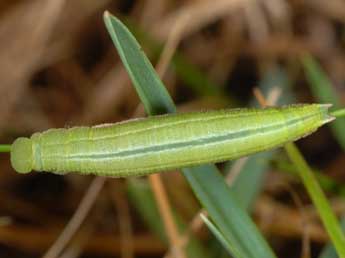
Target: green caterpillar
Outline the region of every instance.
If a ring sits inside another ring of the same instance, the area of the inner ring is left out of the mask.
[[[40,171],[47,171],[59,174],[64,174],[70,172],[78,172],[82,174],[92,174],[106,176],[119,177],[145,175],[155,172],[208,163],[219,162],[237,158],[283,145],[285,143],[296,140],[311,133],[324,124],[334,119],[328,112],[329,104],[300,104],[281,107],[271,107],[263,109],[234,109],[165,115],[133,120],[101,126],[91,127],[75,127],[67,129],[53,129],[40,133],[35,133],[29,138],[18,138],[13,144],[11,150],[11,162],[14,169],[21,173],[27,173],[33,170]]]

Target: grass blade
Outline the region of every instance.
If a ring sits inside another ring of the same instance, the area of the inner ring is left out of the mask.
[[[338,256],[334,247],[331,243],[328,243],[323,249],[320,255],[319,254],[319,258],[338,258]],[[341,225],[343,230],[345,230],[345,219],[344,217],[341,221]]]
[[[156,74],[155,70],[150,62],[142,51],[141,48],[134,37],[125,26],[117,22],[118,20],[107,12],[104,13],[104,21],[109,33],[117,48],[118,52],[138,94],[145,107],[147,114],[152,115],[160,114],[168,112],[176,112],[176,109],[172,100],[164,85]],[[141,86],[145,84],[145,88]],[[116,25],[116,31],[114,28]]]
[[[313,202],[317,209],[325,228],[329,235],[340,257],[345,258],[345,237],[342,231],[337,219],[332,211],[331,207],[324,194],[313,173],[297,148],[293,143],[289,143],[285,145],[285,149],[288,155],[293,162],[296,166],[299,172],[301,178]]]
[[[207,210],[213,221],[222,234],[228,238],[232,238],[237,248],[249,258],[273,258],[275,256],[249,216],[240,206],[217,169],[212,165],[206,165],[183,170],[183,172],[199,200]],[[144,54],[141,50],[139,45],[129,31],[119,20],[107,13],[106,12],[104,17],[106,25],[123,62],[130,75],[134,85],[145,106],[146,111],[151,115],[170,112],[175,112],[176,109],[168,93],[151,65]]]
[[[271,250],[253,222],[241,206],[235,196],[235,194],[226,184],[224,179],[214,165],[206,165],[193,168],[188,168],[184,169],[184,174],[193,188],[193,190],[197,197],[206,209],[213,221],[221,232],[228,239],[232,239],[232,241],[241,252],[246,254],[246,257],[260,257],[264,258],[275,257]]]
[[[306,74],[308,80],[313,94],[319,102],[328,103],[332,103],[335,110],[341,108],[340,100],[337,94],[333,88],[331,82],[320,66],[316,61],[311,55],[305,55],[302,57],[302,61]],[[330,125],[333,132],[339,143],[345,151],[345,119],[337,119],[330,124]]]
[[[221,243],[222,243],[226,250],[230,253],[236,258],[245,258],[246,256],[238,250],[231,240],[226,239],[225,237],[218,229],[207,217],[202,214],[201,213],[201,217],[204,222],[210,230],[216,237],[219,241]]]
[[[333,243],[340,257],[345,257],[345,237],[341,230],[340,226],[331,209],[322,191],[318,185],[316,180],[304,160],[300,160],[300,165],[296,164],[299,168],[300,172],[305,171],[304,173],[299,173],[304,178],[305,184],[316,206]],[[313,93],[316,99],[321,102],[333,103],[334,108],[338,109],[341,107],[339,99],[336,93],[332,88],[332,84],[329,79],[320,66],[311,55],[307,54],[302,57],[302,62]],[[345,151],[345,119],[337,119],[332,123],[330,125],[333,132],[339,143]],[[290,157],[295,151],[290,145]]]

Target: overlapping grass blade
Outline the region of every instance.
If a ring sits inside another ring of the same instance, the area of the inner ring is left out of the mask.
[[[329,235],[334,245],[337,252],[341,258],[345,257],[345,237],[343,233],[335,215],[332,211],[331,207],[317,180],[312,171],[297,148],[294,143],[289,143],[285,145],[285,149],[288,155],[292,161],[295,165],[298,171],[303,183],[307,190],[319,214],[327,232]]]
[[[323,249],[320,255],[319,254],[319,258],[337,258],[340,256],[338,256],[336,251],[334,247],[331,243],[328,243]],[[345,219],[344,217],[341,221],[341,225],[344,231],[345,229]]]
[[[246,254],[246,257],[275,257],[270,248],[264,240],[251,219],[239,203],[234,193],[226,184],[224,179],[214,165],[206,165],[193,168],[187,168],[183,170],[185,175],[193,189],[196,195],[208,212],[214,223],[222,234],[232,241],[240,252]]]
[[[209,213],[209,215],[221,233],[229,239],[233,239],[234,246],[249,258],[273,258],[275,256],[249,216],[240,206],[217,169],[212,164],[183,170],[183,172],[200,201]],[[175,112],[176,109],[168,93],[163,85],[135,39],[128,30],[119,20],[105,12],[105,22],[111,36],[123,62],[130,75],[134,85],[145,106],[146,111],[151,115],[167,112]]]
[[[176,109],[170,96],[165,87],[157,75],[152,65],[143,52],[134,37],[125,26],[118,23],[116,19],[108,13],[106,11],[104,20],[109,33],[117,48],[121,59],[127,71],[140,98],[144,105],[147,114],[154,115],[170,112],[176,112]]]
[[[201,217],[204,222],[207,226],[213,233],[219,241],[224,246],[226,250],[230,253],[236,258],[244,258],[246,257],[245,254],[241,253],[241,251],[236,248],[236,244],[235,246],[232,241],[227,239],[226,238],[219,230],[207,217],[202,214],[201,213]]]
[[[314,58],[310,55],[305,55],[302,57],[302,61],[310,87],[314,96],[319,102],[324,103],[332,103],[334,111],[341,108],[340,100],[337,94],[333,88],[331,82],[321,67]],[[342,147],[345,151],[345,119],[337,119],[328,125],[331,127],[334,134],[338,142]]]
[[[334,108],[337,109],[341,108],[340,101],[334,89],[333,89],[331,81],[321,67],[313,57],[309,54],[305,54],[302,58],[303,67],[304,67],[309,84],[315,98],[320,102],[328,103],[332,103]],[[345,133],[344,135],[345,127],[345,119],[337,119],[332,123],[330,125],[337,140],[341,147],[345,150]],[[332,247],[329,245],[326,250],[323,251],[321,257],[337,257],[334,247]],[[343,236],[343,242],[338,244],[345,245],[345,239]],[[345,249],[343,254],[342,252],[343,257],[345,254]]]

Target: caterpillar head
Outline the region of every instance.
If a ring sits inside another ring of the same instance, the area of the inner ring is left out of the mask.
[[[32,144],[32,140],[28,138],[21,137],[17,139],[16,139],[12,145],[11,150],[11,163],[13,168],[19,173],[28,173],[32,171],[32,163],[33,157]]]

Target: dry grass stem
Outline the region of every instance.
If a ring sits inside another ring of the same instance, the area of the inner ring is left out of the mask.
[[[157,72],[163,80],[164,75],[168,68],[168,66],[173,56],[176,51],[177,47],[180,42],[182,38],[185,27],[187,26],[190,20],[190,16],[181,16],[179,20],[177,20],[175,25],[171,31],[171,35],[169,36],[158,63],[157,62],[156,69]]]
[[[184,30],[182,36],[183,38],[193,33],[223,17],[230,14],[231,12],[244,5],[251,0],[219,0],[215,1],[209,0],[203,1],[197,1],[184,6],[170,14],[153,28],[154,35],[158,38],[162,40],[168,37],[171,33],[172,28],[176,21],[181,19],[181,17],[194,17],[190,21],[188,25]]]
[[[262,42],[267,40],[269,33],[269,31],[266,17],[263,13],[263,11],[260,7],[258,1],[254,0],[243,6],[244,11],[245,19],[247,22],[250,37],[251,37],[252,41],[257,42]]]
[[[232,185],[233,183],[241,172],[241,171],[243,167],[246,163],[248,159],[248,157],[244,157],[239,159],[238,159],[233,165],[228,173],[226,173],[226,181],[228,185]]]
[[[68,243],[84,221],[90,210],[94,204],[106,180],[103,176],[94,178],[82,199],[75,212],[62,232],[53,244],[48,250],[41,258],[54,258],[58,257],[58,256]]]
[[[128,201],[125,194],[126,192],[123,186],[119,181],[115,180],[111,180],[108,187],[114,204],[118,215],[118,224],[120,232],[121,246],[121,258],[134,258],[134,248],[132,228],[131,218]]]
[[[159,174],[154,174],[149,176],[149,181],[155,196],[160,214],[161,214],[164,225],[166,232],[171,248],[173,256],[180,258],[186,257],[183,250],[179,240],[180,239],[177,227],[174,221],[170,204],[165,190],[162,182],[160,178]]]

